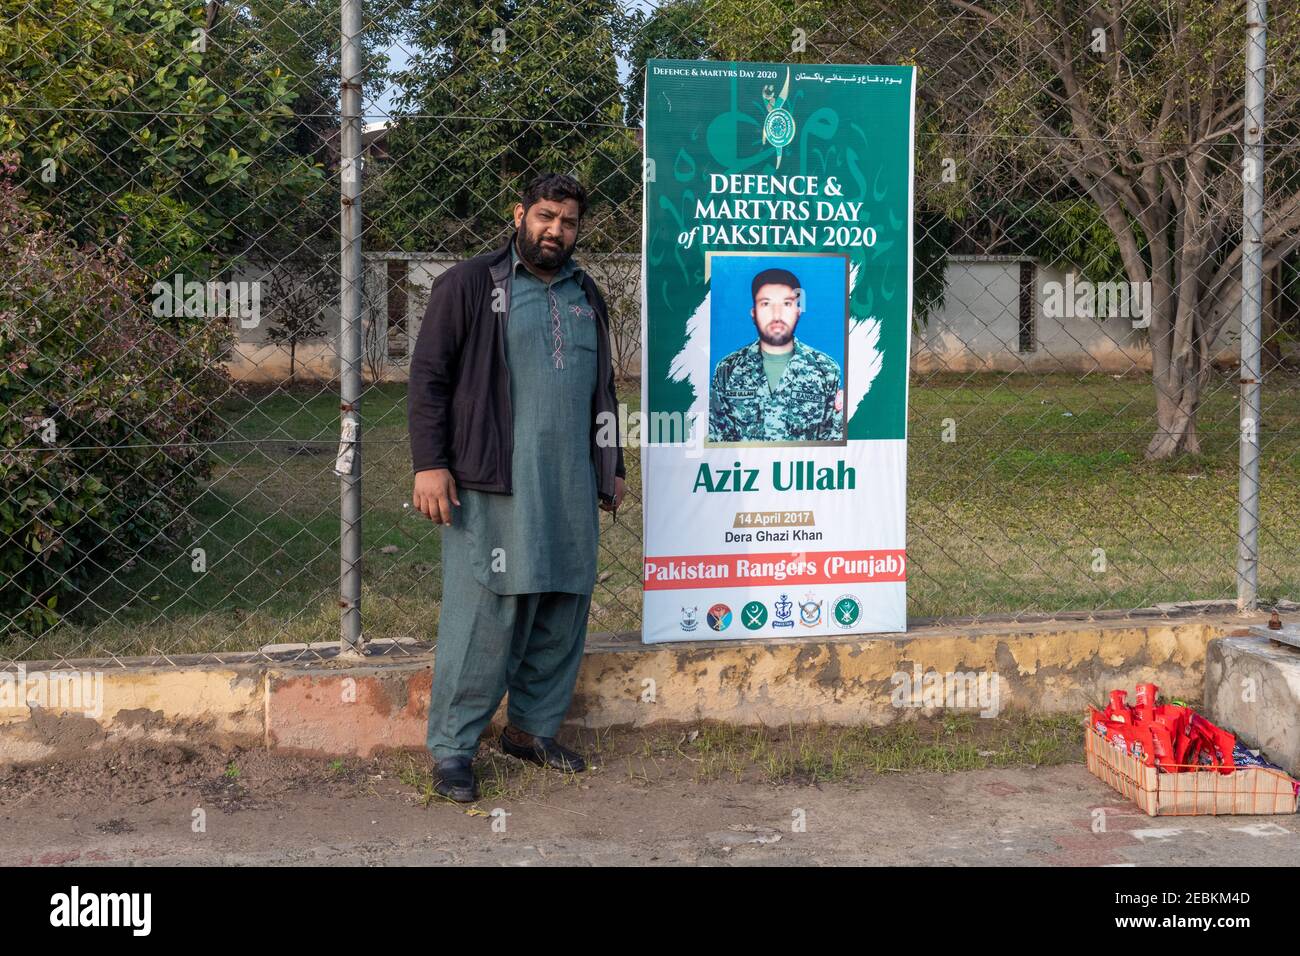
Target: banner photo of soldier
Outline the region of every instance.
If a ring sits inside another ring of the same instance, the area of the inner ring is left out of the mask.
[[[911,324],[915,70],[911,67],[649,60],[645,82],[641,437],[644,496],[643,640],[648,643],[906,631],[906,413]]]
[[[714,254],[709,255],[711,376],[707,444],[747,444],[777,442],[797,444],[841,443],[845,440],[844,371],[848,329],[848,256],[839,254],[769,256]]]

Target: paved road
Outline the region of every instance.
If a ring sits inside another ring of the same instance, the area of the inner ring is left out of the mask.
[[[611,766],[577,778],[543,774],[513,795],[482,802],[475,813],[445,802],[423,804],[416,789],[395,770],[368,767],[333,780],[319,770],[279,772],[275,760],[257,766],[256,780],[194,781],[170,758],[137,755],[121,765],[106,765],[103,779],[73,770],[0,778],[0,864],[424,865],[683,864],[1098,865],[1294,865],[1300,858],[1300,829],[1295,816],[1152,819],[1140,813],[1077,765],[951,773],[897,773],[819,787],[716,780],[704,783],[665,773],[657,779]]]

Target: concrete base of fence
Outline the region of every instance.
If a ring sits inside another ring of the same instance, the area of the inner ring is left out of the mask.
[[[1294,777],[1300,777],[1300,650],[1275,643],[1266,638],[1238,636],[1213,641],[1208,645],[1204,702],[1210,719],[1237,734],[1249,747],[1260,750],[1266,757],[1284,768]]]
[[[745,725],[825,722],[849,725],[883,725],[948,708],[975,713],[1012,709],[1034,712],[1081,712],[1088,701],[1100,703],[1112,689],[1153,681],[1168,694],[1199,698],[1205,675],[1206,644],[1264,618],[1229,616],[1176,619],[917,628],[905,635],[641,645],[636,635],[592,635],[568,720],[574,726],[598,728],[712,720]],[[123,741],[268,747],[323,755],[369,755],[384,749],[422,749],[434,652],[418,645],[389,643],[372,658],[305,660],[305,652],[265,648],[263,655],[224,655],[220,664],[182,658],[163,668],[150,661],[73,661],[49,671],[36,664],[0,671],[0,764],[62,758]],[[14,694],[18,676],[26,680],[26,695]],[[70,700],[75,675],[83,697]]]

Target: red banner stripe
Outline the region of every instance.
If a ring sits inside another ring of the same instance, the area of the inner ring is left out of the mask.
[[[787,552],[755,554],[696,555],[644,558],[643,590],[663,590],[765,586],[795,586],[817,584],[899,582],[907,580],[905,549],[894,550]]]

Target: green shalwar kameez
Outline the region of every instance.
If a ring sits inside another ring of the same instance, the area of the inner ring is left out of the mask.
[[[515,727],[538,736],[554,737],[569,706],[585,642],[588,611],[595,580],[598,531],[596,476],[589,446],[596,380],[597,319],[581,287],[581,272],[570,260],[548,284],[529,272],[512,245],[512,273],[506,340],[513,419],[512,495],[460,489],[452,525],[442,529],[443,599],[437,637],[427,743],[435,759],[475,755],[480,735],[508,691],[508,717]]]

